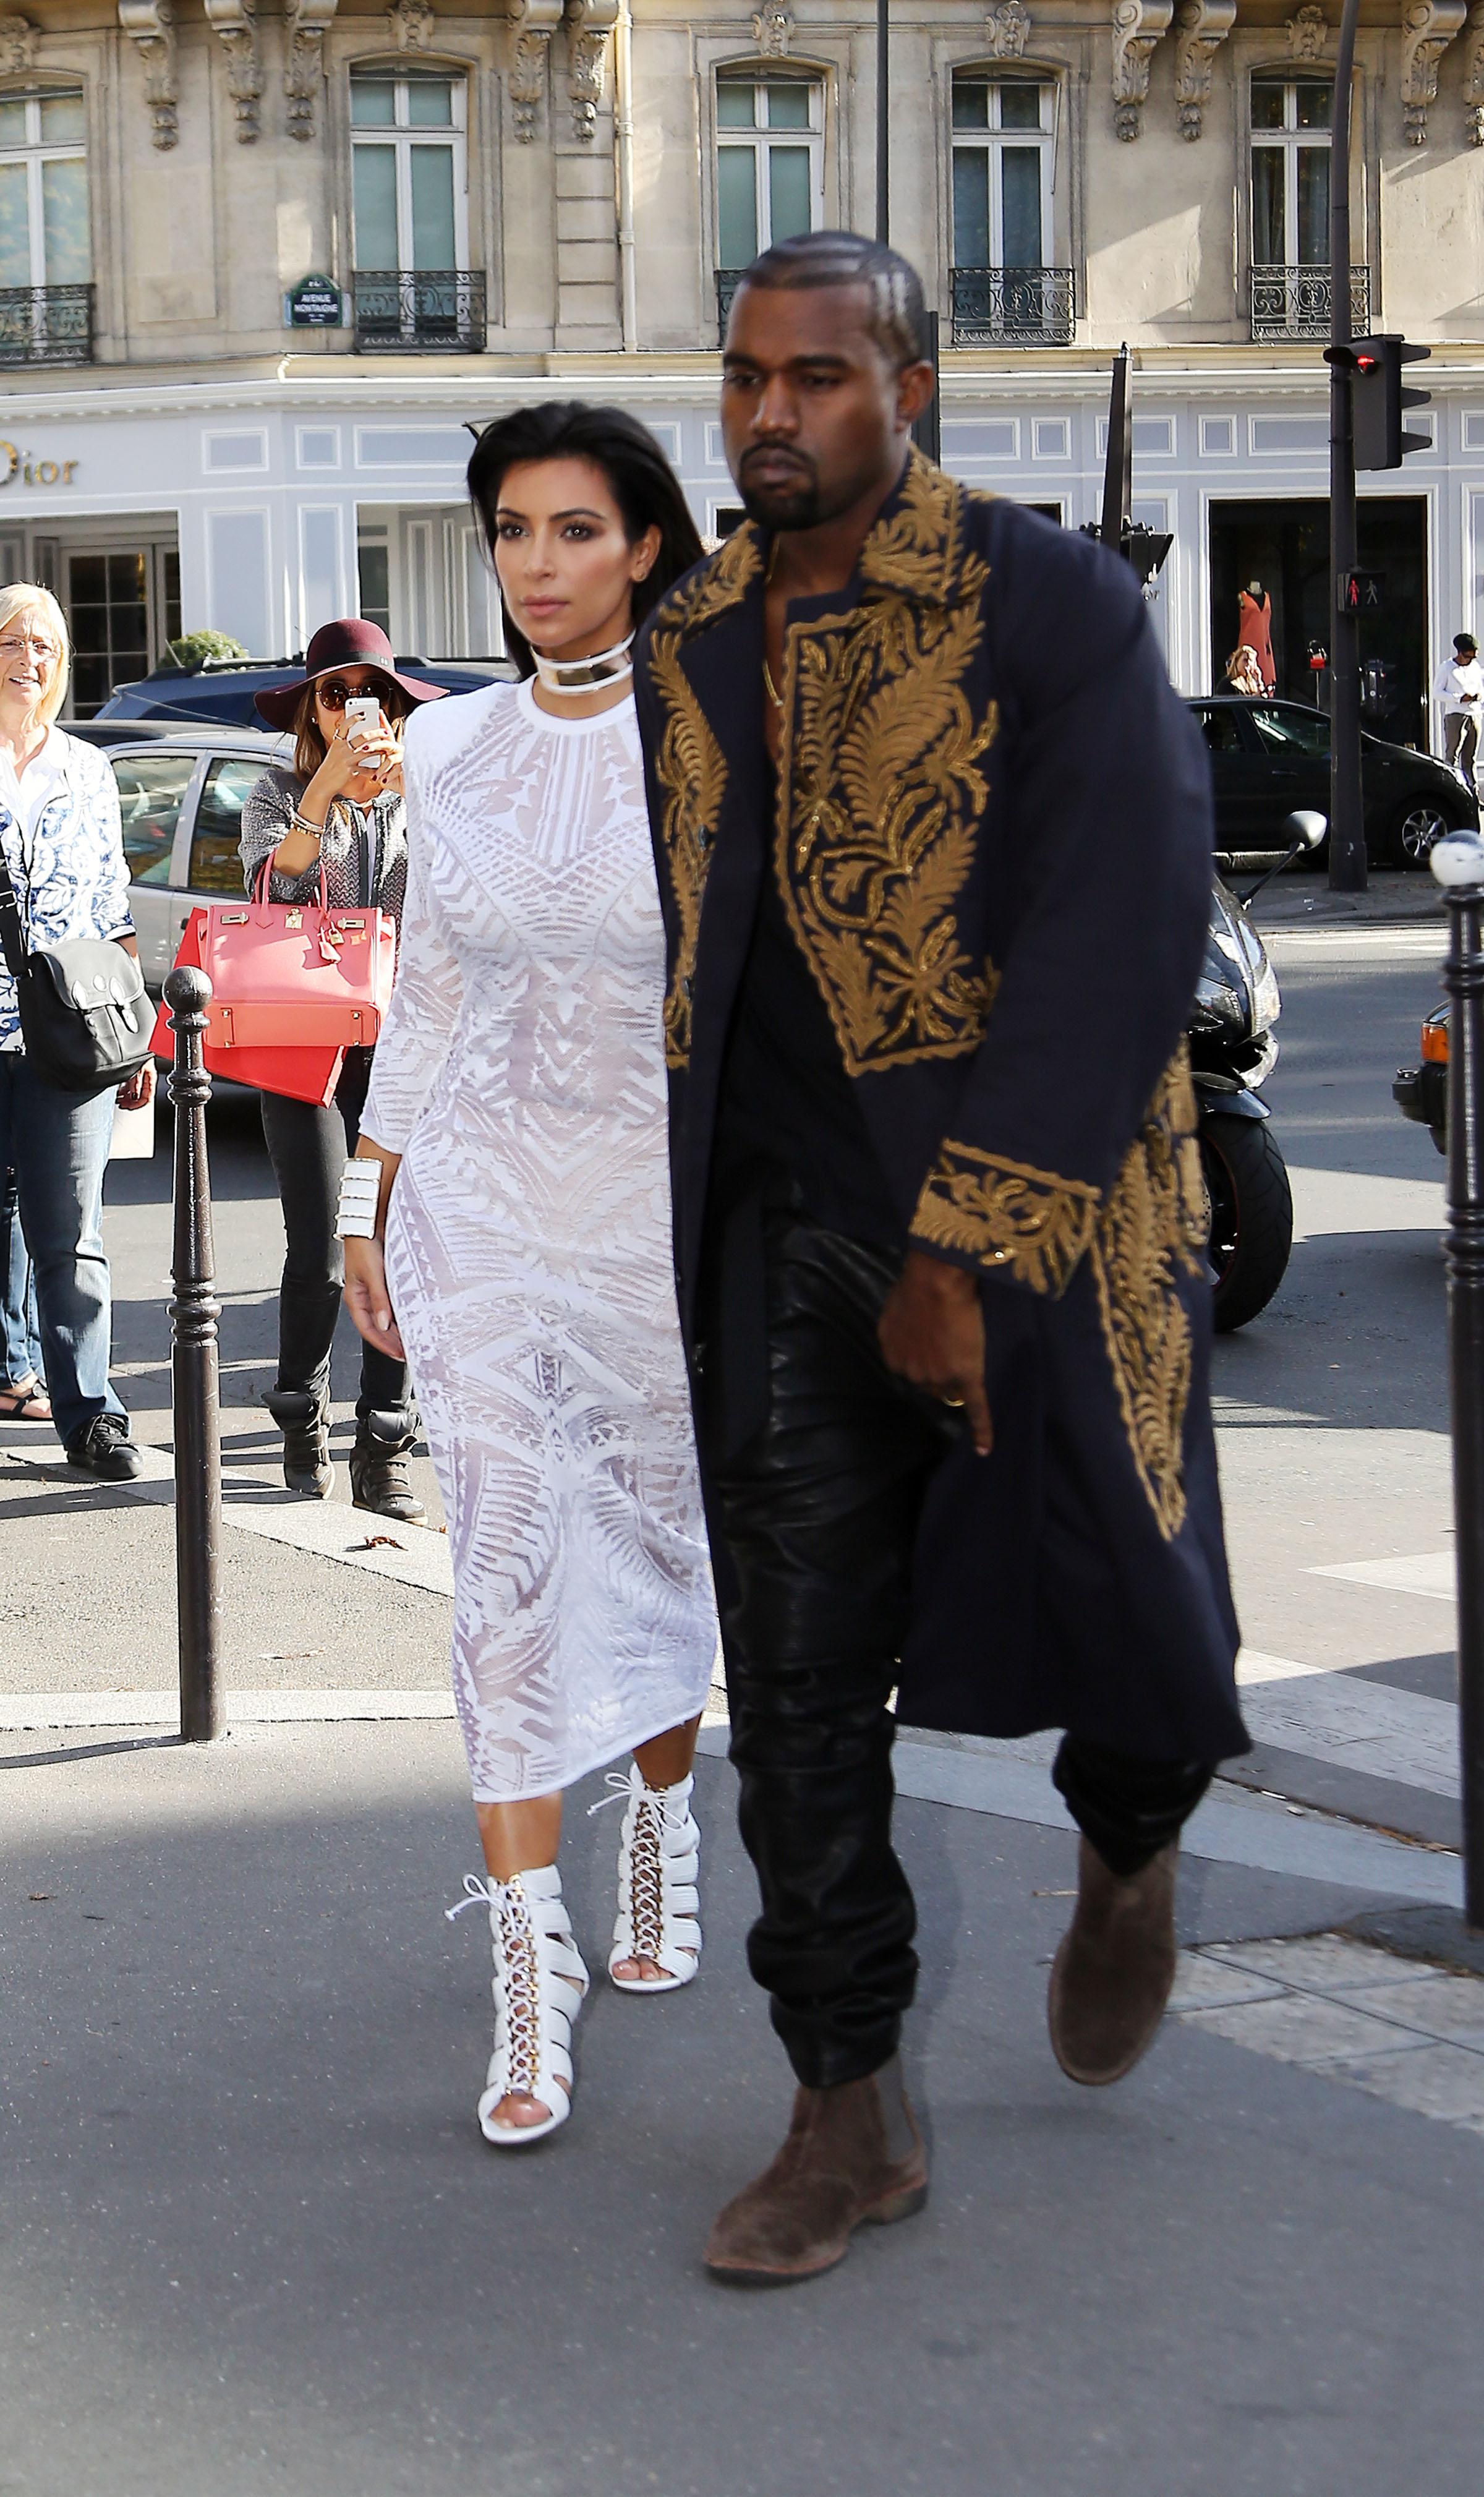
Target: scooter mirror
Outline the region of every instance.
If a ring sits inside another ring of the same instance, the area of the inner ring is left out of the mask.
[[[1290,841],[1311,851],[1317,848],[1325,838],[1328,831],[1328,818],[1318,810],[1301,809],[1290,813],[1285,822],[1284,832]]]

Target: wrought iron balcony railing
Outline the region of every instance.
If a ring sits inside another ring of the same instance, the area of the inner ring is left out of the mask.
[[[952,339],[954,346],[1066,344],[1072,340],[1075,313],[1073,270],[1063,269],[968,268],[952,269]]]
[[[1310,339],[1329,337],[1333,293],[1329,267],[1290,267],[1255,265],[1250,269],[1250,331],[1253,340]],[[1350,269],[1350,303],[1352,331],[1361,335],[1370,328],[1370,269],[1360,266]]]
[[[86,364],[93,357],[93,287],[89,284],[0,289],[0,365]]]
[[[355,342],[358,349],[413,352],[482,352],[487,340],[485,272],[464,270],[376,270],[353,272],[351,282]]]

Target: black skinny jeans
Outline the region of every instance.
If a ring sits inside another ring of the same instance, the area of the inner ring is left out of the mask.
[[[343,1250],[335,1233],[340,1177],[347,1153],[354,1150],[370,1078],[372,1050],[348,1048],[332,1103],[328,1108],[266,1092],[260,1095],[264,1130],[284,1216],[287,1249],[280,1289],[278,1390],[316,1394],[327,1384],[344,1280]],[[411,1402],[406,1367],[363,1341],[358,1419],[372,1411],[406,1409]]]
[[[926,1481],[962,1425],[957,1415],[887,1371],[875,1327],[900,1260],[786,1215],[769,1217],[765,1238],[769,1417],[737,1452],[715,1455],[705,1360],[699,1401],[712,1531],[720,1536],[734,1580],[722,1616],[742,1835],[759,1877],[763,1910],[747,1940],[750,1973],[772,1997],[772,2018],[800,2081],[818,2088],[868,2075],[892,2057],[916,1982],[915,1902],[891,1842],[894,1719],[887,1706],[907,1627],[912,1554]],[[1055,1778],[1080,1826],[1117,1874],[1134,1873],[1177,1833],[1211,1780],[1206,1764],[1139,1761],[1067,1736],[1059,1750]]]

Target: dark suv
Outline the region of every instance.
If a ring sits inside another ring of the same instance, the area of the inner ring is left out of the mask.
[[[116,686],[95,716],[100,728],[111,729],[111,722],[146,722],[171,726],[264,728],[254,704],[257,693],[297,680],[304,661],[300,657],[273,662],[211,661],[193,671],[163,669],[146,678]],[[416,656],[396,657],[396,670],[438,683],[451,693],[474,692],[492,680],[513,679],[516,671],[507,661],[429,661]],[[94,736],[93,742],[103,743],[117,742],[112,733]]]
[[[1280,699],[1216,696],[1190,702],[1211,754],[1217,848],[1226,853],[1277,851],[1286,846],[1283,822],[1295,809],[1330,810],[1330,722],[1325,712]],[[1362,735],[1363,805],[1368,856],[1373,865],[1406,867],[1425,863],[1433,843],[1446,832],[1479,827],[1477,800],[1455,769],[1428,754]]]

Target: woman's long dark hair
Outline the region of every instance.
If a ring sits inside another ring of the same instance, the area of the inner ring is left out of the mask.
[[[467,489],[493,558],[496,510],[506,471],[518,464],[567,458],[587,459],[602,471],[614,494],[631,545],[655,525],[661,534],[658,554],[646,579],[633,585],[632,611],[636,627],[669,586],[697,560],[704,549],[679,484],[656,439],[643,425],[618,407],[553,400],[517,411],[489,425],[480,435],[468,464]],[[523,678],[536,673],[530,645],[503,610],[506,644]]]

